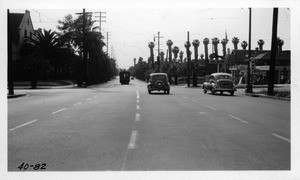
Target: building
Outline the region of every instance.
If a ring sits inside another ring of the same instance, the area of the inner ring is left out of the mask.
[[[25,37],[32,37],[34,30],[32,22],[30,15],[30,13],[27,9],[25,12],[26,13],[10,13],[9,15],[10,23],[9,21],[10,28],[9,28],[11,36],[12,52],[12,58],[13,62],[20,60],[20,56],[19,52],[22,45]]]
[[[268,74],[270,62],[270,57],[271,51],[267,50],[261,50],[255,49],[257,50],[251,50],[251,57],[255,57],[255,67],[252,72],[253,76],[252,81],[255,84],[268,84]],[[229,69],[234,77],[236,78],[239,83],[246,83],[245,80],[246,80],[248,64],[248,56],[249,50],[232,50],[231,54],[226,57],[228,61],[229,65]],[[286,83],[290,82],[290,51],[280,51],[276,53],[275,74],[274,83],[278,84],[282,83]]]

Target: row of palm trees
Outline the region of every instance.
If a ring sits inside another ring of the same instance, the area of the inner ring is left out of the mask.
[[[154,42],[149,42],[148,46],[150,50],[150,56],[148,60],[147,70],[145,63],[143,65],[144,72],[145,80],[151,72],[164,72],[168,73],[171,83],[171,77],[174,77],[174,84],[178,84],[177,80],[178,76],[190,76],[190,72],[192,69],[193,82],[193,86],[197,86],[197,75],[203,76],[212,73],[217,66],[214,64],[210,64],[208,60],[220,57],[224,59],[226,52],[226,47],[229,41],[226,37],[220,41],[217,37],[211,39],[211,42],[213,46],[213,53],[209,55],[208,52],[208,45],[210,44],[210,40],[207,38],[203,38],[204,49],[205,55],[201,54],[200,56],[201,60],[204,60],[204,66],[199,66],[198,56],[198,49],[200,45],[200,41],[197,39],[193,40],[192,43],[186,42],[185,45],[187,57],[183,59],[184,52],[179,50],[178,46],[171,47],[173,46],[173,40],[166,40],[167,50],[167,58],[164,57],[164,52],[160,52],[157,58],[157,61],[155,61],[154,54],[154,49],[155,45]],[[238,50],[238,45],[240,41],[238,37],[233,37],[232,42],[234,46],[234,50]],[[192,45],[194,48],[194,59],[190,61],[190,66],[187,59],[192,53],[189,49]],[[263,50],[264,40],[260,39],[257,42],[259,50]],[[277,45],[278,43],[278,51],[281,51],[284,41],[278,38]],[[222,52],[223,56],[219,56],[218,45],[221,41],[222,47]],[[242,41],[241,46],[245,51],[248,45],[247,41]],[[228,68],[224,67],[223,71],[227,72]],[[137,69],[142,66],[138,66],[134,69]],[[179,53],[179,59],[177,58]],[[174,58],[171,57],[174,55]]]

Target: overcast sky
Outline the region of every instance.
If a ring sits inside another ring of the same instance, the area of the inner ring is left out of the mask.
[[[243,6],[232,8],[227,6],[214,8],[206,8],[198,3],[198,7],[190,6],[185,6],[184,1],[179,1],[177,6],[167,6],[161,7],[149,6],[141,4],[135,7],[127,4],[123,6],[117,3],[97,8],[97,4],[91,8],[84,8],[89,12],[106,12],[104,22],[102,22],[102,32],[105,37],[105,43],[108,34],[108,53],[116,59],[120,68],[128,68],[133,65],[133,59],[141,57],[146,61],[150,55],[148,43],[152,41],[154,36],[157,36],[158,30],[163,38],[160,39],[160,49],[166,53],[167,48],[166,41],[170,39],[173,41],[173,46],[178,46],[180,50],[185,51],[184,44],[187,40],[187,31],[190,31],[190,41],[197,39],[201,41],[199,49],[199,54],[204,54],[204,47],[202,42],[205,37],[211,39],[216,37],[222,40],[225,36],[226,31],[229,41],[227,48],[233,49],[233,45],[231,41],[233,37],[237,37],[241,40],[237,48],[242,49],[240,45],[243,40],[248,42],[249,30],[249,8],[242,8]],[[58,20],[63,20],[65,15],[70,14],[77,18],[76,12],[82,12],[82,8],[70,6],[59,6],[57,9],[34,6],[26,8],[21,8],[12,6],[10,13],[19,12],[24,12],[26,9],[30,11],[33,24],[35,29],[41,28],[57,30]],[[264,50],[271,50],[272,21],[273,9],[271,6],[260,6],[252,8],[252,33],[251,46],[253,50],[257,45],[257,41],[262,38],[265,41]],[[291,50],[291,14],[292,8],[287,6],[279,9],[278,22],[278,36],[284,40],[283,50]],[[220,55],[222,52],[222,47],[220,42],[218,49]],[[95,17],[100,15],[93,13],[93,20],[100,20]],[[155,57],[157,54],[157,38],[156,40]],[[212,49],[210,44],[209,49],[210,54]],[[96,21],[95,26],[100,24]]]

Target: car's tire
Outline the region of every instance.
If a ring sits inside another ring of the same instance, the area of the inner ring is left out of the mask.
[[[170,94],[170,90],[165,91],[168,93],[166,94]]]
[[[148,93],[151,94],[151,90],[148,90]]]
[[[216,91],[211,90],[211,94],[213,94],[214,96],[215,92]]]
[[[204,89],[204,93],[206,94],[207,92],[208,91]]]
[[[230,94],[232,96],[234,96],[234,91],[231,91]]]
[[[163,81],[159,80],[158,79],[155,83],[155,86],[158,88],[162,88],[164,85]]]
[[[220,94],[223,95],[223,91],[220,91]]]

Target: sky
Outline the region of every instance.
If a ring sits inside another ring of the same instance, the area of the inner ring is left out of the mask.
[[[228,41],[227,48],[233,49],[233,44],[231,41],[233,37],[237,37],[241,40],[237,48],[242,49],[240,45],[242,41],[249,41],[249,8],[241,6],[232,8],[226,7],[206,8],[202,6],[197,7],[189,6],[180,7],[185,4],[181,1],[177,6],[167,7],[169,6],[160,7],[141,5],[137,7],[128,5],[124,7],[117,3],[99,8],[95,6],[85,8],[86,12],[103,12],[107,13],[102,15],[107,17],[102,19],[106,21],[101,23],[102,31],[105,38],[104,41],[109,45],[103,49],[108,51],[109,55],[117,60],[119,68],[128,68],[133,65],[133,59],[141,57],[146,61],[150,55],[150,51],[148,45],[149,42],[154,41],[154,36],[158,36],[158,32],[160,32],[160,48],[166,55],[167,49],[166,40],[173,40],[173,47],[177,46],[181,51],[186,52],[184,44],[187,40],[187,32],[189,31],[191,43],[194,39],[198,39],[201,43],[199,47],[199,54],[204,54],[204,47],[202,42],[204,38],[210,38],[210,43],[212,38],[217,37],[221,41],[227,32]],[[19,8],[17,7],[9,9],[11,13],[24,13],[26,9],[30,11],[34,28],[51,29],[57,31],[58,20],[63,20],[66,15],[70,13],[73,17],[77,17],[76,13],[82,12],[82,8],[67,6],[69,8],[55,8],[35,7],[34,6],[27,8]],[[257,42],[260,38],[265,41],[264,50],[270,50],[271,46],[273,8],[269,6],[252,7],[251,44],[251,49],[258,47]],[[283,50],[291,50],[291,7],[286,7],[279,8],[278,21],[278,36],[284,41]],[[99,13],[93,13],[92,20],[99,20]],[[154,53],[157,57],[158,41],[156,37],[155,42],[156,45]],[[222,54],[222,44],[218,44],[219,54]],[[212,53],[211,43],[209,47],[209,53]],[[95,26],[99,26],[99,22],[95,22]],[[191,48],[192,53],[195,50]]]

